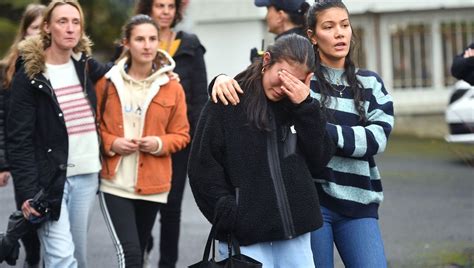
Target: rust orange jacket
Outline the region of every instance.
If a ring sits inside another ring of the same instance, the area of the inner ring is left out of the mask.
[[[171,177],[172,171],[171,154],[184,148],[190,140],[184,90],[177,80],[169,80],[165,73],[151,84],[149,97],[143,106],[144,118],[142,124],[142,137],[149,136],[158,136],[162,142],[162,148],[158,154],[140,152],[137,165],[137,177],[135,188],[136,194],[155,194],[169,191],[171,186]],[[110,180],[114,178],[121,159],[121,155],[113,153],[111,149],[112,144],[117,137],[124,137],[124,125],[121,101],[124,97],[124,84],[116,65],[96,84],[97,106],[97,120],[99,127],[103,152],[101,178]]]

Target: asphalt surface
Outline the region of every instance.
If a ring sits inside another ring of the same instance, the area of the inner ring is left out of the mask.
[[[422,140],[393,137],[386,152],[376,159],[382,174],[385,198],[380,210],[380,221],[389,267],[474,267],[474,160],[474,146],[455,146],[434,140]],[[185,267],[200,260],[210,226],[196,207],[189,187],[187,187],[184,197],[182,219],[182,231],[180,243],[180,257],[177,267]],[[96,202],[96,208],[89,234],[89,267],[117,267],[114,247]],[[0,188],[0,230],[5,230],[8,216],[14,209],[12,186],[11,182],[7,187]],[[158,251],[155,247],[151,255],[151,267],[157,267]],[[159,222],[158,219],[153,232],[155,238],[159,237]],[[336,267],[344,267],[336,253]],[[21,255],[17,267],[22,267],[23,257]],[[0,267],[8,267],[4,262]]]

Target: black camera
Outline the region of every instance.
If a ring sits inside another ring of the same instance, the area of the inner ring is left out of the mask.
[[[31,230],[39,227],[41,223],[49,219],[50,215],[49,203],[46,200],[48,195],[41,189],[30,202],[30,206],[40,213],[41,215],[37,217],[32,215],[31,214],[28,220],[25,219],[21,210],[16,211],[10,215],[6,233],[0,233],[0,263],[5,261],[10,265],[15,265],[18,258],[20,245],[18,240]]]
[[[31,207],[41,214],[41,216],[35,216],[31,214],[28,219],[31,223],[37,224],[49,219],[49,203],[45,201],[40,199],[35,196],[36,197],[29,202]]]

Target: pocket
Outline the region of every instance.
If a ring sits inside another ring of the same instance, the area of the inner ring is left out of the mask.
[[[175,100],[170,98],[155,98],[151,101],[156,104],[164,108],[170,108],[174,106],[175,106]]]
[[[174,99],[164,98],[156,98],[154,99],[153,99],[151,104],[147,113],[147,118],[148,116],[150,120],[156,124],[162,125],[164,130],[168,124],[171,115],[176,103]]]
[[[287,134],[283,142],[283,154],[284,158],[285,158],[293,154],[296,154],[297,146],[297,134],[292,132],[290,129],[288,129]]]

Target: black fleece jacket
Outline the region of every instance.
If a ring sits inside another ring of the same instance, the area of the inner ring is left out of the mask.
[[[228,232],[232,231],[243,246],[261,242],[288,239],[317,229],[322,225],[322,221],[317,193],[313,181],[322,171],[334,153],[333,143],[327,135],[325,129],[325,120],[321,113],[318,100],[309,98],[297,107],[284,100],[276,103],[269,102],[269,118],[274,117],[276,124],[276,129],[272,131],[260,131],[248,123],[244,104],[233,106],[226,106],[208,101],[202,112],[192,144],[188,170],[191,188],[199,208],[207,219],[218,226],[218,239],[225,240]],[[268,136],[276,134],[278,151],[277,161],[281,168],[281,180],[276,180],[271,173],[267,142]],[[285,153],[284,146],[293,134],[289,126],[294,126],[297,138],[297,150],[289,154]],[[241,96],[243,104],[249,94]]]

